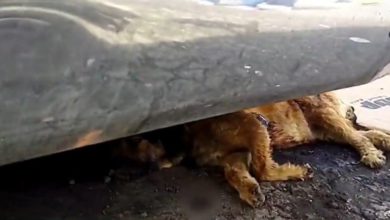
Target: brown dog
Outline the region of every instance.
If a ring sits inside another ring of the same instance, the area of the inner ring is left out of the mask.
[[[259,189],[258,181],[269,181],[302,180],[311,176],[309,165],[302,166],[287,164],[277,164],[272,157],[272,148],[290,148],[301,144],[313,142],[319,140],[348,144],[358,151],[361,156],[361,162],[372,168],[380,167],[385,164],[385,157],[381,150],[390,151],[390,136],[380,131],[374,130],[359,131],[355,129],[352,120],[354,116],[349,108],[345,108],[331,92],[318,95],[305,97],[261,106],[221,116],[187,124],[185,126],[187,132],[190,137],[190,142],[192,149],[191,155],[199,165],[210,165],[223,167],[226,179],[239,193],[240,198],[251,206],[256,206],[264,202],[264,198]]]
[[[318,95],[300,98],[256,107],[229,114],[157,131],[126,139],[118,149],[120,155],[145,163],[156,163],[159,169],[173,166],[179,163],[185,152],[201,166],[219,166],[223,168],[229,184],[237,190],[241,199],[253,207],[263,203],[264,197],[260,191],[258,181],[269,181],[302,180],[311,177],[310,167],[307,165],[301,166],[289,164],[277,164],[272,157],[272,148],[284,149],[319,140],[348,144],[358,151],[361,156],[361,162],[372,168],[376,168],[385,164],[385,158],[381,150],[390,151],[390,136],[380,131],[374,130],[356,130],[354,124],[356,118],[352,109],[342,105],[332,93],[326,93]]]

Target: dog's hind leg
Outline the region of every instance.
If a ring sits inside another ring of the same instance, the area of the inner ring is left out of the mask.
[[[327,141],[333,141],[339,143],[351,145],[355,149],[358,151],[361,156],[361,162],[368,166],[372,168],[377,168],[383,166],[385,163],[386,159],[381,150],[377,149],[371,140],[351,126],[344,118],[338,115],[331,111],[327,111],[319,113],[315,123],[316,123],[317,132],[316,133],[317,138]]]
[[[372,168],[377,168],[383,166],[385,163],[386,159],[381,150],[377,149],[368,137],[353,127],[353,124],[338,111],[338,106],[331,101],[334,97],[324,94],[319,97],[313,96],[306,97],[296,100],[301,107],[310,126],[316,138],[320,140],[329,141],[350,145],[360,153],[361,157],[361,162]]]
[[[310,167],[306,165],[304,166],[297,165],[293,165],[288,163],[280,165],[273,160],[272,155],[271,141],[269,135],[265,126],[258,122],[256,123],[252,123],[251,130],[246,134],[248,143],[246,144],[250,147],[252,155],[252,169],[256,178],[259,180],[268,181],[276,181],[297,180],[301,180],[311,177]]]
[[[224,169],[225,177],[231,186],[237,190],[241,199],[253,207],[257,207],[263,204],[265,200],[265,196],[261,193],[259,185],[256,179],[249,174],[250,153],[241,152],[237,152],[227,155],[223,160],[223,165]]]

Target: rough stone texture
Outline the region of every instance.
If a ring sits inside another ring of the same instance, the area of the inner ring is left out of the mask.
[[[1,0],[0,5],[0,100],[0,165],[66,150],[180,123],[225,113],[267,102],[349,86],[369,81],[390,59],[389,35],[390,17],[386,8],[368,7],[351,10],[301,11],[284,12],[276,11],[250,11],[198,5],[192,1],[178,0],[159,1],[145,0],[83,0],[61,1],[27,0]],[[351,37],[367,39],[371,43],[361,43],[350,40]]]
[[[290,151],[275,152],[278,162],[289,161],[295,163],[310,163],[314,169],[314,180],[299,182],[260,183],[261,187],[267,198],[264,206],[254,210],[241,203],[235,191],[228,186],[220,171],[212,169],[200,169],[185,167],[179,167],[156,172],[148,172],[129,164],[111,160],[107,153],[108,145],[68,152],[64,154],[1,168],[0,197],[0,220],[29,220],[33,219],[42,220],[76,220],[147,219],[198,219],[239,220],[254,219],[341,219],[376,219],[385,220],[390,218],[390,164],[379,170],[371,170],[358,163],[358,154],[341,146],[324,145],[304,147]],[[108,177],[112,178],[110,182],[104,182]]]

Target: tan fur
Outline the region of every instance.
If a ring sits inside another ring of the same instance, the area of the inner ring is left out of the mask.
[[[311,176],[309,165],[302,166],[287,164],[278,165],[272,158],[272,148],[290,148],[305,143],[309,143],[319,140],[335,142],[350,145],[360,153],[362,163],[372,168],[376,168],[385,164],[385,157],[380,149],[390,151],[390,136],[380,131],[358,131],[353,127],[351,112],[345,108],[332,93],[326,93],[314,96],[308,96],[292,100],[256,107],[225,115],[192,123],[186,125],[187,132],[191,136],[192,154],[199,165],[211,165],[224,167],[225,176],[231,186],[239,192],[240,198],[252,206],[260,205],[264,199],[259,190],[258,181],[269,181],[302,180]],[[253,113],[262,115],[271,122],[268,129],[259,121]],[[254,178],[250,175],[250,171],[252,171]]]
[[[186,143],[191,149],[190,156],[195,159],[198,165],[205,166],[219,166],[224,169],[225,177],[231,186],[238,191],[240,198],[251,206],[257,206],[263,203],[264,199],[259,187],[258,181],[270,181],[303,180],[311,177],[311,167],[307,165],[277,164],[272,157],[272,148],[284,149],[319,140],[348,144],[358,151],[361,156],[361,162],[372,168],[376,168],[385,164],[385,158],[381,150],[390,151],[390,136],[380,131],[372,130],[357,130],[353,123],[356,119],[352,109],[345,106],[331,93],[324,93],[319,95],[305,97],[256,107],[225,115],[190,123],[184,125]],[[158,162],[160,168],[163,168],[165,163],[169,167],[179,162],[182,158],[173,162],[166,159],[164,150],[160,143],[152,144],[146,140],[139,140],[134,141],[139,144],[134,148],[121,148],[124,154],[130,158],[144,162]],[[257,119],[256,115],[261,115],[270,121],[268,128]]]

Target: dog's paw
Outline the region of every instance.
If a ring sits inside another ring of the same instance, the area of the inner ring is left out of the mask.
[[[384,156],[382,151],[375,149],[375,150],[373,149],[371,150],[362,156],[361,161],[362,163],[371,168],[379,168],[385,165],[386,161],[386,157]]]
[[[261,191],[259,186],[258,185],[254,185],[250,187],[247,193],[240,194],[240,198],[253,208],[261,207],[264,203],[265,201],[265,197],[263,193]]]

